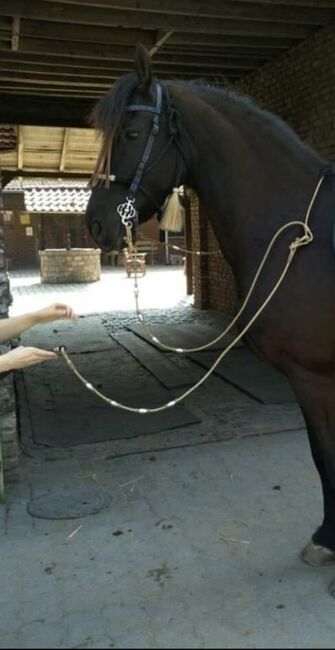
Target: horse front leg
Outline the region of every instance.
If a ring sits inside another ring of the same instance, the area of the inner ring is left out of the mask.
[[[335,377],[321,375],[300,369],[290,377],[305,419],[312,456],[320,477],[323,496],[324,515],[322,523],[314,533],[310,541],[300,554],[304,562],[312,566],[324,566],[335,563],[335,400]],[[330,585],[329,590],[330,594],[335,598],[335,578]]]
[[[323,495],[324,516],[322,524],[314,533],[310,541],[302,551],[301,556],[304,562],[312,566],[324,566],[335,562],[335,494],[334,481],[331,481],[329,475],[332,467],[328,467],[314,427],[309,421],[308,417],[305,414],[305,419],[312,456],[320,477]]]

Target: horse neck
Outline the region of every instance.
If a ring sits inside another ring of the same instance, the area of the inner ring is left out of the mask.
[[[276,230],[284,223],[294,219],[303,219],[324,162],[317,154],[305,146],[293,132],[278,119],[228,94],[193,90],[188,93],[184,90],[175,100],[182,116],[187,133],[188,153],[191,159],[187,183],[196,191],[208,214],[221,248],[237,275],[239,267],[254,266],[255,258],[259,259],[267,241],[271,239]],[[264,245],[253,247],[253,242],[260,238]]]

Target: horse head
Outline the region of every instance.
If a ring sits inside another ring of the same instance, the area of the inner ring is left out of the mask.
[[[115,84],[109,93],[98,102],[92,113],[92,124],[102,132],[102,145],[94,174],[91,181],[92,191],[86,213],[86,223],[91,235],[98,246],[105,250],[119,250],[123,247],[127,227],[131,229],[133,240],[136,236],[136,226],[155,215],[160,219],[163,205],[173,189],[182,185],[185,169],[183,152],[180,143],[180,117],[173,104],[167,85],[155,80],[153,76],[150,57],[147,51],[141,44],[136,47],[135,71],[124,75]]]

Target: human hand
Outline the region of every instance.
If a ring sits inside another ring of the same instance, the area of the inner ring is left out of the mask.
[[[76,321],[77,317],[74,313],[72,308],[67,305],[60,303],[54,303],[49,306],[35,312],[36,319],[38,323],[48,323],[54,321],[54,320],[65,319]]]
[[[19,346],[0,356],[0,372],[23,368],[46,361],[57,359],[57,354],[54,352],[32,347]]]

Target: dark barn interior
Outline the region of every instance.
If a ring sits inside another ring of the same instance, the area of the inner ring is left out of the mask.
[[[191,0],[148,1],[116,3],[108,0],[97,2],[89,0],[79,3],[63,0],[40,0],[28,2],[13,0],[0,7],[0,60],[1,66],[0,89],[1,95],[0,122],[17,125],[27,124],[75,127],[86,126],[86,117],[94,100],[102,95],[121,74],[132,68],[135,42],[140,41],[148,48],[158,76],[162,78],[204,79],[214,83],[234,82],[279,57],[334,21],[335,9],[332,0],[309,0],[253,2],[248,0],[195,2]],[[24,143],[20,143],[20,149],[24,151]],[[23,164],[21,171],[26,172]]]

